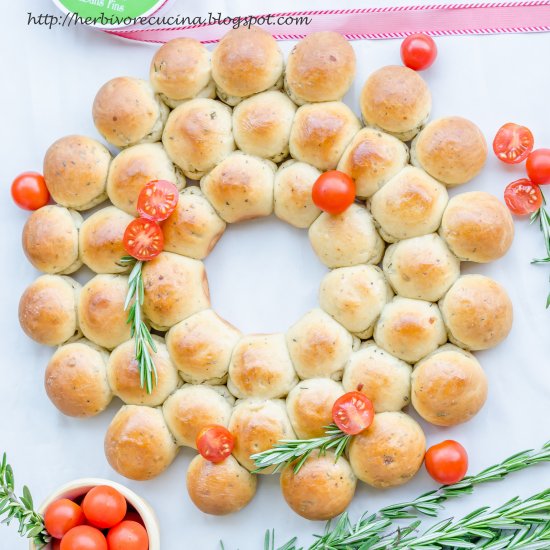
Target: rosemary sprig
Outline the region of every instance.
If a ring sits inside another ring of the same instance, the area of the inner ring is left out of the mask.
[[[543,235],[545,243],[545,247],[547,255],[545,258],[534,258],[531,263],[535,264],[546,263],[550,263],[550,214],[546,208],[546,202],[543,196],[543,203],[540,208],[531,215],[530,220],[531,224],[535,223],[538,219],[540,229]],[[546,308],[550,308],[550,292],[547,297]]]

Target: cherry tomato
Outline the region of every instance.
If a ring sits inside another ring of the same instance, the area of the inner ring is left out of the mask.
[[[158,222],[165,220],[170,216],[177,206],[179,195],[177,187],[171,182],[164,180],[156,180],[148,183],[142,190],[139,195],[137,205],[137,209],[140,216]]]
[[[446,440],[429,448],[425,456],[425,466],[430,476],[439,483],[444,484],[451,484],[459,482],[465,477],[468,467],[468,456],[466,451],[462,445],[453,440]]]
[[[132,256],[138,260],[143,261],[148,261],[159,255],[163,248],[164,244],[164,238],[161,227],[154,221],[143,218],[138,218],[129,223],[124,233],[123,242],[125,250]]]
[[[148,535],[144,527],[140,523],[125,520],[110,530],[107,535],[108,546],[109,550],[148,550],[149,546]]]
[[[424,70],[430,67],[433,63],[437,55],[437,47],[433,39],[425,34],[420,33],[411,35],[405,38],[401,45],[401,58],[405,66],[416,71]]]
[[[20,208],[27,210],[36,210],[46,205],[49,201],[50,196],[46,184],[44,177],[40,174],[36,172],[24,172],[15,178],[11,186],[11,194],[14,201]]]
[[[516,215],[525,215],[530,214],[539,209],[543,201],[543,196],[538,185],[532,183],[530,180],[524,178],[515,181],[507,185],[504,192],[504,199],[510,211]]]
[[[541,148],[531,152],[527,158],[526,167],[528,178],[534,183],[540,185],[550,183],[550,149],[543,149]]]
[[[372,402],[363,394],[357,391],[353,391],[345,394],[338,398],[333,405],[332,414],[333,419],[338,428],[349,435],[355,435],[367,429],[372,423],[374,419],[374,410]]]
[[[339,214],[346,210],[355,200],[355,182],[346,174],[337,170],[333,170],[324,173],[317,179],[312,188],[312,198],[315,205],[319,208],[331,214]]]
[[[84,525],[71,529],[62,539],[60,549],[63,550],[108,550],[107,542],[105,537],[101,531],[93,527]]]
[[[57,539],[53,539],[52,538],[51,543],[52,550],[60,550],[61,546],[61,540]]]
[[[231,454],[234,446],[234,439],[232,434],[223,426],[214,425],[203,428],[199,433],[196,440],[196,445],[199,452],[205,459],[215,463],[221,462]]]
[[[44,521],[46,529],[51,536],[55,538],[60,539],[70,530],[75,527],[84,523],[85,519],[82,509],[78,504],[68,499],[61,499],[49,505],[44,515]]]
[[[496,156],[502,161],[509,164],[515,164],[520,163],[527,158],[533,148],[534,142],[534,138],[531,132],[527,127],[512,123],[506,123],[496,133],[493,143],[493,150]]]
[[[125,497],[119,493],[116,489],[108,486],[96,486],[87,493],[82,503],[82,507],[85,517],[92,526],[102,529],[107,529],[121,522],[125,517],[127,510],[127,503]]]

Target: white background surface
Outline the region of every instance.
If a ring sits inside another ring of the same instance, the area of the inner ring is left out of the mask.
[[[110,469],[103,455],[103,433],[120,404],[117,400],[98,418],[83,421],[62,416],[49,402],[43,388],[43,371],[52,351],[29,341],[18,327],[17,304],[23,290],[38,274],[25,259],[20,246],[20,232],[28,214],[14,207],[9,196],[9,183],[22,170],[41,170],[43,154],[51,142],[68,133],[82,133],[98,137],[91,120],[91,104],[98,87],[111,77],[129,75],[146,78],[154,47],[124,42],[89,29],[53,29],[26,26],[27,12],[54,11],[46,0],[19,0],[2,4],[5,11],[0,40],[2,67],[0,106],[3,125],[0,216],[2,267],[0,274],[2,350],[0,356],[0,448],[7,451],[20,484],[26,482],[39,502],[58,486],[71,479],[88,476],[108,477],[124,483],[149,499],[161,519],[162,550],[215,550],[222,538],[227,550],[261,549],[265,529],[275,527],[280,544],[296,533],[305,544],[312,533],[321,531],[323,526],[303,520],[287,508],[279,491],[277,478],[262,478],[256,499],[242,513],[222,518],[205,516],[191,505],[185,487],[186,468],[194,452],[183,450],[166,473],[153,481],[142,483],[126,481]],[[490,380],[489,398],[483,411],[467,425],[442,430],[424,424],[430,445],[448,437],[460,440],[469,449],[472,473],[521,449],[538,446],[550,438],[550,312],[544,309],[550,269],[529,265],[530,258],[545,254],[539,230],[519,220],[514,245],[505,259],[485,266],[463,264],[464,271],[485,273],[501,282],[510,292],[515,308],[515,324],[509,339],[495,350],[478,354]],[[433,91],[433,116],[459,114],[471,118],[482,128],[489,142],[502,122],[515,121],[530,126],[536,138],[536,145],[550,147],[549,109],[548,105],[550,34],[438,38],[439,56],[435,65],[423,75]],[[272,218],[230,227],[207,262],[214,309],[244,331],[283,331],[316,303],[317,288],[325,269],[310,250],[305,231],[297,231]],[[526,495],[550,486],[550,465],[513,475],[508,481],[478,489],[475,495],[448,505],[449,514],[461,514],[483,504],[496,504],[516,494]],[[384,64],[399,63],[399,40],[353,43],[358,57],[358,78],[346,100],[356,112],[359,88],[369,73]],[[354,518],[364,511],[415,496],[434,487],[423,470],[408,486],[382,493],[360,485],[350,510]],[[490,154],[484,173],[455,192],[483,189],[500,196],[506,183],[523,176],[523,167],[506,168]],[[246,1],[221,2],[203,0],[194,8],[180,0],[172,11],[191,15],[220,10],[232,16],[252,13]],[[26,548],[13,529],[0,528],[0,549]],[[263,1],[261,12],[298,8],[295,1]],[[299,8],[333,7],[337,4],[330,1],[301,2]],[[282,44],[286,53],[291,44]]]

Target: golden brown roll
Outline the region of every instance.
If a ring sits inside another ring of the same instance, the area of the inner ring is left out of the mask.
[[[274,186],[274,213],[280,219],[298,228],[308,228],[322,211],[312,202],[312,186],[321,174],[318,169],[308,164],[291,159],[280,165],[275,175]]]
[[[360,480],[378,489],[383,489],[402,485],[410,480],[417,472],[421,466],[425,455],[426,438],[419,424],[405,413],[399,412],[384,412],[375,415],[372,425],[366,430],[353,438],[349,450],[349,460],[354,473]]]
[[[214,515],[225,515],[237,512],[246,506],[256,494],[257,478],[240,465],[234,457],[230,456],[220,463],[215,464],[205,459],[198,454],[190,463],[187,473],[187,489],[192,502],[204,513]]]
[[[72,340],[78,339],[81,335],[78,322],[77,309],[78,297],[81,290],[80,284],[69,277],[56,275],[42,275],[28,286],[21,297],[19,304],[19,320],[21,327],[26,334],[35,341],[42,344],[53,346],[59,345]]]
[[[118,77],[109,81],[102,86],[95,97],[92,112],[94,123],[99,133],[110,143],[116,147],[122,148],[142,143],[156,142],[160,140],[169,112],[168,107],[164,104],[148,82],[137,78],[129,77]]]
[[[410,363],[416,362],[436,349],[446,341],[447,337],[442,317],[437,305],[426,301],[404,298],[397,296],[383,308],[374,330],[374,339],[376,344],[398,358]]]
[[[310,164],[323,171],[335,169],[345,149],[355,135],[361,128],[360,122],[348,106],[341,102],[334,101],[315,104],[305,104],[297,110],[292,126],[290,137],[290,152],[293,158]]]
[[[255,334],[242,337],[233,350],[229,368],[228,388],[231,393],[239,398],[251,397],[269,399],[285,397],[298,381],[285,341],[284,334]]]
[[[241,334],[236,328],[221,318],[211,308],[194,314],[172,327],[166,335],[166,342],[171,358],[185,381],[195,384],[205,383],[216,384],[226,383],[231,354]]]
[[[194,186],[188,188],[181,193],[175,210],[169,218],[161,224],[164,236],[164,250],[200,260],[204,259],[214,247],[225,231],[226,224],[219,216],[199,188]]]
[[[232,223],[258,217],[269,216],[273,210],[273,190],[276,165],[270,161],[236,151],[228,156],[201,180],[200,187],[207,198],[223,220]]]
[[[460,261],[452,254],[443,240],[436,234],[430,234],[400,241],[388,247],[383,260],[383,269],[387,279],[397,294],[404,297],[433,301],[439,300],[456,280],[460,274]]]
[[[386,303],[393,297],[393,293],[383,274],[382,270],[377,266],[367,265],[356,265],[358,266],[345,267],[332,270],[322,280],[319,293],[319,301],[321,308],[353,334],[362,339],[366,339],[372,336],[374,325]]]
[[[44,383],[47,394],[50,400],[60,412],[68,416],[85,418],[94,416],[105,410],[110,403],[113,396],[107,379],[106,366],[109,355],[106,351],[86,340],[82,339],[75,342],[60,346],[52,356],[46,368]]]
[[[409,152],[407,146],[395,137],[373,128],[362,128],[354,137],[345,150],[338,164],[337,169],[347,174],[356,182],[356,195],[361,198],[367,198],[371,196],[408,164]]]
[[[116,207],[110,206],[96,212],[86,219],[82,225],[79,236],[81,260],[95,273],[122,273],[128,271],[128,266],[120,265],[120,259],[127,255],[123,243],[124,233],[128,225],[134,218]]]
[[[235,105],[247,97],[274,87],[278,88],[282,87],[283,55],[275,39],[267,32],[258,27],[253,26],[249,28],[243,27],[231,30],[222,38],[212,53],[212,75],[216,85],[217,94],[220,99],[230,105]]]
[[[353,353],[345,367],[342,381],[345,392],[359,391],[368,397],[372,402],[375,412],[398,411],[409,404],[411,391],[411,366],[380,348],[372,340],[363,344],[359,350]]]
[[[365,124],[381,129],[404,141],[412,139],[427,121],[431,110],[431,95],[427,84],[417,72],[403,66],[385,66],[371,74],[362,88],[360,99],[360,107]]]
[[[422,418],[431,423],[440,426],[451,426],[468,421],[479,412],[487,399],[487,379],[484,372],[476,358],[468,352],[452,345],[448,344],[439,348],[416,364],[412,376],[412,403],[415,409]]]
[[[289,418],[298,439],[310,439],[325,436],[325,427],[333,422],[332,409],[335,401],[345,392],[341,384],[329,378],[312,378],[299,382],[289,393],[286,400],[286,406]]]
[[[471,180],[480,172],[484,165],[487,157],[487,145],[481,130],[472,122],[464,118],[455,116],[436,119],[432,121],[420,132],[411,145],[411,160],[414,165],[423,169],[433,177],[448,186],[460,185]]]
[[[492,195],[480,191],[457,194],[449,202],[443,216],[439,233],[454,254],[461,260],[482,263],[491,262],[504,256],[511,246],[514,235],[514,226],[512,217],[505,205]]]
[[[410,166],[405,168],[395,176],[377,192],[373,196],[371,200],[371,211],[382,237],[388,242],[419,236],[434,232],[439,228],[443,214],[448,201],[448,193],[444,186],[419,169]]]
[[[109,426],[105,436],[104,447],[107,460],[113,469],[121,475],[129,479],[141,481],[151,479],[161,474],[173,461],[176,456],[178,448],[164,420],[161,410],[145,406],[125,405],[119,411],[113,419]]]
[[[107,177],[111,159],[111,155],[107,148],[97,141],[88,137],[77,135],[71,135],[62,138],[53,143],[46,152],[43,164],[43,172],[47,187],[52,197],[59,205],[78,210],[87,210],[107,199],[106,186]]]
[[[27,220],[23,229],[22,238],[23,251],[28,259],[35,268],[45,273],[56,274],[70,274],[79,269],[82,264],[79,254],[79,246],[78,241],[80,228],[83,220],[81,215],[77,212],[57,205],[46,205],[32,213]]]
[[[471,350],[482,350],[494,347],[506,338],[511,330],[513,319],[513,308],[512,303],[505,289],[497,281],[482,275],[471,274],[461,276],[453,285],[439,303],[441,311],[449,336],[449,340],[460,347]]]
[[[324,212],[313,222],[309,229],[309,239],[314,251],[324,265],[331,268],[350,266],[361,264],[378,264],[382,258],[384,250],[384,243],[377,231],[371,215],[364,206],[354,203],[341,214],[333,215]]]
[[[211,75],[210,53],[205,46],[196,40],[186,37],[182,37],[168,41],[157,50],[152,60],[149,74],[151,83],[155,91],[169,107],[176,108],[182,101],[198,97],[215,97],[215,88]]]
[[[344,512],[353,499],[357,480],[347,460],[341,456],[335,461],[334,452],[330,451],[323,455],[313,454],[309,456],[297,474],[293,471],[294,464],[289,464],[282,470],[280,478],[281,489],[286,502],[295,513],[309,520],[328,520]]]
[[[198,98],[185,102],[172,111],[168,118],[162,138],[163,144],[170,159],[181,169],[185,176],[193,180],[198,180],[218,164],[235,149],[232,131],[232,122],[231,109],[221,102],[206,98]]]
[[[349,358],[354,347],[358,346],[358,341],[341,325],[321,309],[314,309],[307,313],[287,331],[286,340],[291,359],[300,378],[304,379],[318,377],[329,377],[340,381],[344,366]]]
[[[212,425],[228,426],[232,411],[232,406],[235,400],[229,393],[225,386],[210,386],[205,384],[197,385],[186,384],[167,398],[162,407],[164,417],[169,428],[179,445],[196,448],[196,439],[202,429]]]
[[[94,343],[110,350],[130,339],[130,326],[127,322],[128,312],[124,310],[124,305],[128,291],[128,277],[119,275],[100,274],[91,279],[81,290],[78,309],[80,326],[85,336]]]
[[[209,289],[203,262],[168,252],[163,252],[143,266],[142,273],[144,288],[143,312],[153,327],[159,330],[166,330],[186,318],[197,312],[210,307]]]

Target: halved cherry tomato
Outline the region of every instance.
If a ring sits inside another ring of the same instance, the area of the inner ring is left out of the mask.
[[[338,428],[349,435],[355,435],[367,429],[372,423],[374,419],[374,408],[372,402],[363,394],[357,391],[353,391],[345,394],[338,398],[333,405],[332,414],[333,419]]]
[[[11,194],[14,201],[20,208],[33,211],[45,206],[49,201],[50,196],[46,184],[44,177],[40,174],[36,172],[24,172],[15,178],[11,186]]]
[[[215,463],[221,462],[232,453],[234,445],[234,439],[232,434],[223,426],[215,425],[203,428],[199,433],[196,440],[196,445],[199,452],[205,459]]]
[[[61,541],[61,550],[108,550],[107,542],[105,537],[101,531],[93,527],[85,525],[81,525],[72,529],[65,535]]]
[[[461,444],[453,440],[446,440],[429,448],[425,456],[425,466],[430,476],[439,483],[444,484],[451,484],[459,482],[465,477],[468,467],[468,456],[466,451]]]
[[[75,527],[84,524],[85,520],[84,514],[82,508],[74,502],[68,499],[61,499],[49,505],[44,515],[44,522],[46,529],[51,536],[55,538],[60,539],[70,530]]]
[[[157,180],[147,183],[139,195],[137,205],[137,210],[140,216],[158,222],[165,220],[170,216],[177,206],[179,195],[177,187],[171,182],[164,180]]]
[[[323,173],[315,182],[312,189],[312,200],[317,207],[331,214],[339,214],[346,210],[355,200],[355,184],[352,178],[346,174],[337,170],[333,170]]]
[[[526,159],[533,149],[534,143],[534,138],[532,133],[527,127],[512,123],[506,123],[496,133],[493,143],[493,150],[496,156],[502,161],[509,164],[516,164],[521,162]]]
[[[147,531],[145,530],[144,526],[137,522],[124,520],[109,531],[107,535],[107,541],[109,550],[148,550],[149,544]]]
[[[82,503],[82,508],[88,522],[93,526],[102,529],[106,529],[118,524],[124,519],[127,511],[127,503],[125,497],[119,493],[116,489],[108,486],[96,486],[87,493]]]
[[[124,248],[129,254],[138,260],[143,261],[151,260],[162,252],[164,244],[164,238],[162,230],[157,222],[143,218],[138,218],[129,223],[125,231],[123,239]]]
[[[504,192],[504,199],[506,204],[511,212],[516,215],[525,215],[530,214],[539,209],[543,201],[543,196],[539,187],[528,179],[524,178],[515,181],[507,185]]]
[[[527,175],[532,182],[536,184],[541,185],[550,183],[550,149],[545,149],[541,148],[530,153],[527,159],[526,165]]]
[[[432,38],[422,33],[418,33],[409,36],[404,39],[401,45],[401,58],[405,66],[417,71],[425,70],[432,65],[437,55],[437,46]]]

